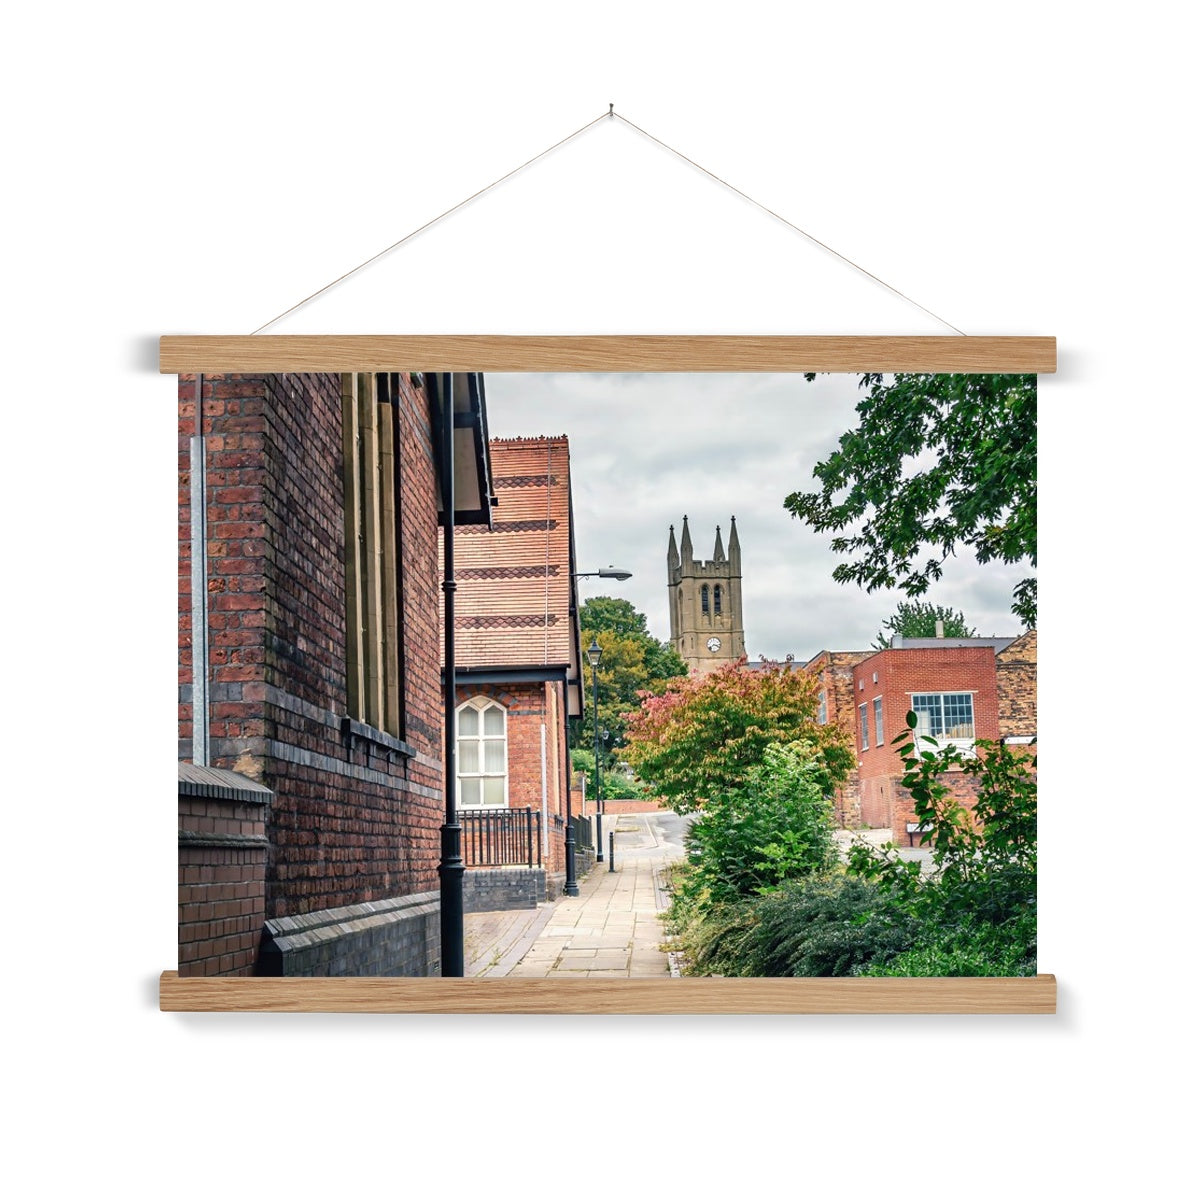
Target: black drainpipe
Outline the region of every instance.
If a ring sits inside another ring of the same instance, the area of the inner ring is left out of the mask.
[[[443,977],[462,977],[464,973],[463,875],[465,870],[461,850],[461,827],[458,821],[456,795],[456,731],[455,727],[456,685],[454,620],[455,616],[454,537],[455,500],[454,487],[454,413],[453,374],[443,373],[436,377],[441,395],[442,481],[444,524],[444,640],[445,816],[441,831],[441,862],[439,866],[440,887],[441,973]]]

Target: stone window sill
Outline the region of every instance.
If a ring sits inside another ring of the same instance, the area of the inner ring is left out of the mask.
[[[342,735],[347,748],[352,750],[358,745],[365,745],[368,754],[382,752],[399,755],[404,758],[412,758],[415,752],[408,743],[372,726],[347,716],[342,719]]]

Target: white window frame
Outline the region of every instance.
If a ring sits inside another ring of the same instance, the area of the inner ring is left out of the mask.
[[[817,721],[818,725],[824,725],[828,723],[828,710],[827,691],[823,688],[819,694]]]
[[[457,803],[460,808],[474,810],[504,808],[509,807],[507,711],[493,696],[480,695],[471,698],[458,706],[455,713],[456,755],[456,787]],[[503,772],[485,770],[485,744],[502,743],[504,766]],[[483,788],[482,780],[501,779],[503,783],[503,802],[499,804],[482,802]],[[475,743],[478,749],[477,759],[480,769],[475,771],[463,771],[462,766],[462,747],[465,740]],[[479,719],[479,733],[465,737],[461,732],[460,716],[467,708],[477,711]],[[502,714],[503,732],[498,735],[484,733],[484,713],[493,708]],[[463,779],[481,781],[480,792],[481,802],[474,803],[463,800]]]
[[[916,713],[916,700],[921,699],[931,699],[936,697],[939,703],[939,723],[945,729],[945,697],[969,697],[971,714],[971,735],[967,737],[960,736],[950,737],[934,732],[932,724],[926,730],[921,727],[921,713],[918,713],[918,725],[915,733],[918,738],[933,737],[938,747],[953,746],[968,755],[973,755],[976,738],[976,718],[974,704],[975,690],[960,689],[955,691],[925,692],[909,693],[910,707]]]
[[[861,749],[866,750],[870,748],[869,732],[868,707],[866,703],[858,705],[861,746]]]
[[[873,698],[872,704],[876,738],[876,746],[883,746],[885,741],[883,709],[883,697],[880,695]]]

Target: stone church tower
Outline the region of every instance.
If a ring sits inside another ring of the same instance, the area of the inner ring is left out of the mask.
[[[745,655],[741,578],[741,552],[735,521],[731,516],[728,556],[725,551],[718,525],[712,561],[698,561],[694,558],[688,518],[684,516],[680,544],[676,545],[674,526],[670,527],[667,561],[671,642],[690,669],[706,673],[739,659]]]

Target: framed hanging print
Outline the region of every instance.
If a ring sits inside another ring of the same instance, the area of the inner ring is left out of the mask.
[[[398,1011],[1054,1011],[1054,979],[1036,972],[1036,627],[1035,604],[1036,373],[1054,370],[1053,338],[255,337],[162,339],[161,370],[180,376],[180,962],[162,978],[162,1007]]]

